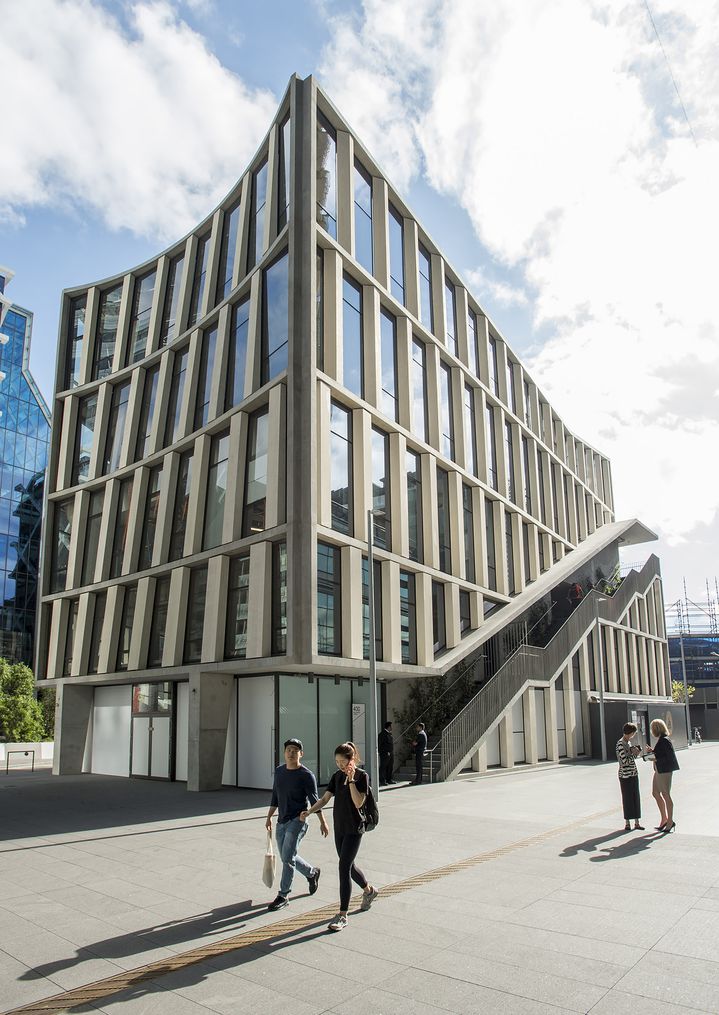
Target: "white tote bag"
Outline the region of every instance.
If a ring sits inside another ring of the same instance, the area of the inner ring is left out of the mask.
[[[276,855],[274,851],[271,832],[267,832],[267,842],[262,871],[262,878],[263,882],[268,889],[272,887],[274,881],[276,869]]]

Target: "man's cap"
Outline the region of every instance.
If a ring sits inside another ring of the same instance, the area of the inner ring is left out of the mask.
[[[301,751],[303,751],[303,745],[300,739],[294,738],[290,738],[284,742],[284,748],[291,746],[295,746]]]

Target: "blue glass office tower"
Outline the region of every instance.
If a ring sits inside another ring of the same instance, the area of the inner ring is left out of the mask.
[[[50,435],[50,412],[29,371],[32,313],[9,303],[5,295],[5,286],[12,273],[0,267],[0,336],[0,440],[0,655],[11,662],[33,663],[44,481]]]

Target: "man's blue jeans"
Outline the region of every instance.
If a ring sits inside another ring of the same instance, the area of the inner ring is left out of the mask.
[[[283,823],[278,823],[276,829],[276,838],[279,856],[283,866],[279,890],[280,895],[287,896],[291,890],[295,869],[309,879],[316,869],[297,854],[299,844],[304,836],[308,827],[307,823],[296,818]]]

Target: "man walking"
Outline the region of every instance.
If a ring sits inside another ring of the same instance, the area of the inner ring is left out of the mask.
[[[299,844],[307,831],[308,824],[300,819],[300,814],[319,800],[315,775],[301,763],[303,745],[299,739],[291,738],[284,742],[285,763],[275,769],[271,801],[266,821],[266,829],[272,833],[272,816],[278,811],[276,838],[282,871],[278,896],[268,905],[268,910],[276,911],[287,905],[296,869],[308,879],[310,896],[317,891],[321,868],[314,867],[298,855]],[[323,814],[319,812],[321,834],[326,837],[330,831]]]
[[[427,735],[425,731],[425,724],[419,721],[416,727],[417,733],[416,738],[412,745],[415,753],[415,757],[416,777],[412,784],[417,785],[421,784],[423,780],[423,760],[427,747]]]
[[[394,748],[392,732],[392,721],[387,721],[379,735],[378,740],[379,768],[380,786],[395,784],[393,779],[394,765]]]

